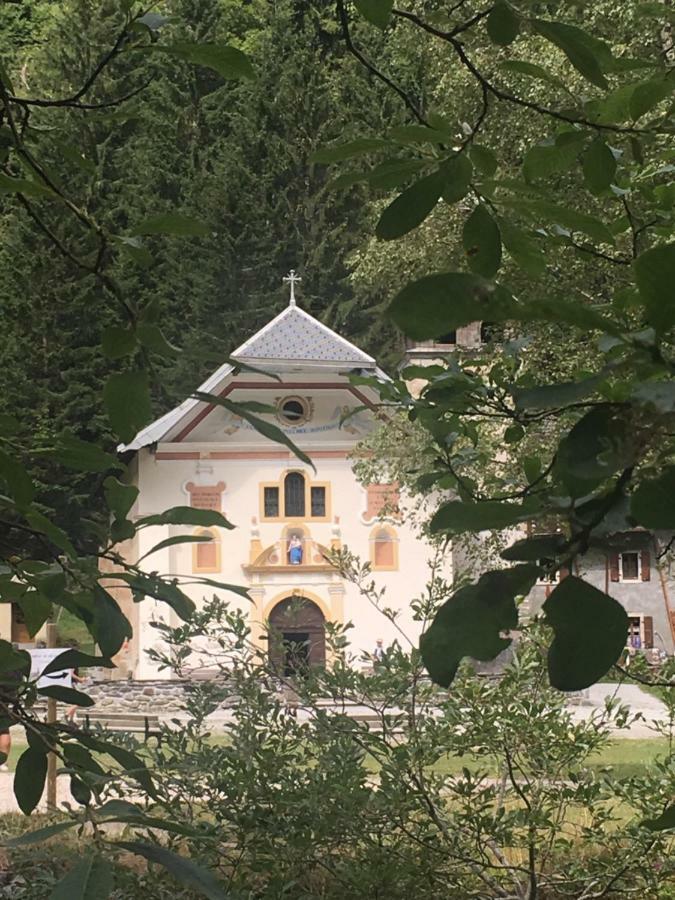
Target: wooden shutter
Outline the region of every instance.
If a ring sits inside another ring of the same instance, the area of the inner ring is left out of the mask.
[[[619,582],[619,557],[618,553],[610,553],[608,557],[609,564],[610,580],[613,582]]]
[[[641,580],[644,582],[650,580],[650,575],[651,563],[649,550],[643,549],[640,554],[641,576]]]
[[[653,618],[650,616],[643,616],[644,640],[644,648],[648,649],[653,648]]]

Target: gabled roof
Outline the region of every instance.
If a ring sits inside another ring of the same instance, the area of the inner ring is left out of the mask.
[[[248,360],[252,362],[269,360],[280,361],[331,362],[370,367],[375,365],[375,360],[312,316],[295,305],[290,305],[230,355],[235,359]]]
[[[314,365],[324,370],[332,368],[346,372],[356,368],[370,370],[378,377],[386,380],[387,376],[377,368],[375,360],[293,303],[289,306],[231,354],[231,359],[257,365],[272,372],[288,363],[304,364],[310,368]],[[177,433],[177,427],[200,407],[207,405],[195,398],[189,398],[140,431],[130,443],[118,447],[119,452],[136,451],[144,447],[166,439],[172,433]],[[218,393],[226,379],[236,368],[230,363],[225,363],[210,376],[197,390],[206,393]]]

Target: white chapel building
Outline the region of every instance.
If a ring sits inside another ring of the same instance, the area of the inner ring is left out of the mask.
[[[326,661],[325,622],[352,623],[349,638],[353,653],[371,652],[380,637],[386,645],[400,636],[398,630],[325,560],[326,550],[345,547],[371,565],[376,585],[386,588],[385,605],[401,611],[398,625],[415,642],[419,636],[419,624],[413,621],[409,602],[425,590],[430,549],[400,513],[403,503],[394,484],[361,485],[353,474],[350,456],[362,437],[382,425],[374,408],[379,397],[371,388],[349,383],[352,372],[386,378],[373,358],[302,310],[295,302],[292,273],[290,305],[230,355],[243,368],[224,363],[198,390],[236,401],[258,401],[275,407],[275,415],[260,415],[280,427],[313,461],[316,471],[299,460],[289,449],[262,436],[244,420],[225,408],[190,398],[140,432],[122,451],[131,456],[130,469],[140,492],[132,514],[140,518],[181,504],[221,511],[235,529],[211,528],[213,541],[174,545],[155,552],[141,564],[146,569],[192,581],[182,588],[198,604],[215,592],[244,610],[249,619],[252,640],[265,647],[266,622],[283,633],[284,642],[305,653],[309,664],[322,665]],[[179,623],[167,605],[148,598],[137,605],[115,590],[134,631],[125,666],[133,677],[145,680],[172,676],[165,670],[159,671],[144,651],[157,645],[160,635],[151,622]],[[134,563],[161,540],[191,531],[184,526],[164,525],[142,529],[124,548],[125,558]],[[250,600],[198,582],[201,577],[246,587]],[[301,598],[303,614],[289,619],[286,611]]]

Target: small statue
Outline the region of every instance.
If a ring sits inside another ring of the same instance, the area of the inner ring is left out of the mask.
[[[291,536],[288,545],[288,554],[290,565],[299,565],[302,563],[303,553],[302,539],[296,534]]]

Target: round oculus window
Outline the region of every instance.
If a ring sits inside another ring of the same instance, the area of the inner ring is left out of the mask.
[[[292,425],[298,425],[308,420],[310,416],[310,412],[309,405],[304,398],[296,397],[289,397],[281,400],[278,406],[278,413],[280,418],[286,423]]]

